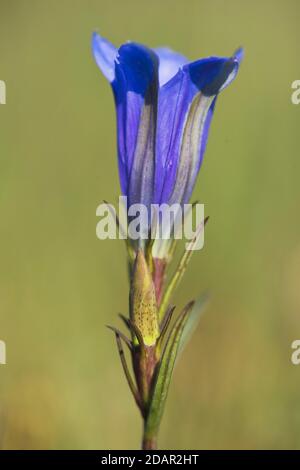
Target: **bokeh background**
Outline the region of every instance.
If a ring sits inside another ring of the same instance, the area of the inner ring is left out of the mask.
[[[291,364],[291,341],[300,338],[300,224],[299,220],[300,180],[299,107],[291,104],[291,83],[300,77],[300,3],[296,0],[235,1],[231,0],[114,1],[106,0],[0,0],[0,78],[7,84],[7,104],[0,107],[0,338],[7,344],[7,365],[0,367],[0,447],[4,449],[122,449],[139,447],[141,422],[124,379],[112,334],[103,325],[117,323],[117,311],[127,312],[127,282],[123,241],[99,241],[95,235],[97,205],[104,199],[115,201],[119,193],[116,157],[114,105],[110,88],[94,64],[90,50],[90,34],[97,29],[117,45],[130,38],[151,46],[168,45],[193,59],[210,55],[229,55],[241,44],[245,49],[245,59],[237,79],[219,98],[205,158],[194,196],[203,202],[210,220],[206,230],[205,248],[194,256],[187,274],[174,299],[179,307],[205,290],[211,292],[211,302],[196,333],[176,369],[160,434],[160,447],[177,449],[300,448],[300,368]]]

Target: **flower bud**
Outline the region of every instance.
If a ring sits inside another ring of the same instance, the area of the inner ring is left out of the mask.
[[[155,290],[151,275],[143,253],[140,249],[137,254],[134,266],[131,283],[130,296],[130,314],[131,320],[139,330],[142,336],[144,344],[147,346],[151,346],[155,344],[159,334],[158,314],[157,310]]]

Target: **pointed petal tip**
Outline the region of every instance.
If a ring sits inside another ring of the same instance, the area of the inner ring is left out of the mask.
[[[240,47],[234,52],[233,56],[234,60],[235,58],[239,64],[240,64],[244,57],[244,48],[242,47]]]
[[[221,91],[225,88],[235,79],[237,74],[239,70],[240,65],[244,57],[244,49],[240,46],[235,52],[231,59],[229,59],[227,63],[228,65],[227,77],[224,82],[222,86],[220,87],[219,91]],[[227,68],[225,67],[224,71]],[[230,64],[231,62],[231,66],[230,68]],[[225,73],[224,76],[225,78]]]
[[[111,43],[106,39],[101,36],[96,32],[93,32],[92,37],[92,52],[96,63],[102,72],[109,82],[113,81],[115,77],[115,61],[117,54],[117,48]]]
[[[232,57],[227,58],[223,57],[216,57],[214,56],[199,60],[188,65],[190,75],[193,82],[205,96],[211,96],[216,95],[230,84],[235,78],[239,69],[239,66],[243,58],[243,49],[239,48]]]

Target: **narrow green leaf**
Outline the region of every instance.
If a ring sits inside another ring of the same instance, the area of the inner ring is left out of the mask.
[[[124,373],[127,380],[127,382],[131,391],[137,405],[143,414],[142,405],[138,390],[137,389],[132,378],[128,368],[122,344],[120,335],[115,331],[116,340],[119,354]]]
[[[167,307],[169,303],[171,297],[182,278],[186,270],[193,253],[194,252],[193,247],[197,242],[200,235],[209,218],[210,217],[206,217],[203,222],[201,222],[197,228],[195,237],[193,239],[190,243],[190,250],[185,250],[173,275],[165,292],[162,300],[160,305],[158,315],[160,320],[164,315]]]
[[[129,338],[118,329],[112,326],[108,325],[106,325],[107,328],[111,330],[117,334],[121,337],[128,347],[131,352],[133,350],[133,346],[132,343]]]
[[[148,438],[156,436],[157,434],[164,409],[173,370],[180,342],[183,331],[191,309],[195,302],[190,302],[181,313],[177,319],[169,335],[158,369],[155,383],[149,405],[145,429],[145,433]]]
[[[207,304],[208,300],[208,295],[204,294],[195,302],[190,311],[188,315],[187,320],[184,326],[179,345],[177,359],[182,352],[190,339],[197,327],[201,316]]]
[[[175,253],[178,243],[178,237],[177,239],[175,234],[174,233],[174,237],[171,243],[170,248],[168,254],[168,262],[171,262]],[[185,217],[187,217],[190,213],[190,211],[193,211],[196,206],[199,202],[198,199],[191,204],[191,208],[188,208],[185,213]],[[179,226],[177,231],[182,230],[182,226]]]
[[[175,310],[175,306],[170,306],[167,310],[161,324],[160,329],[160,335],[158,339],[157,346],[158,350],[160,350],[162,346],[164,339],[168,330],[168,328],[172,318],[174,310]]]
[[[164,334],[167,330],[169,324],[172,318],[173,313],[175,309],[175,306],[169,306],[160,325],[160,336],[163,336]]]
[[[131,331],[130,324],[129,325],[129,320],[126,316],[121,313],[118,314],[121,319],[129,331]]]

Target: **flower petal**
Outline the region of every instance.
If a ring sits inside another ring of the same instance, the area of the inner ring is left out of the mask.
[[[157,112],[158,78],[158,60],[153,51],[141,45],[133,43],[127,43],[119,49],[115,67],[115,79],[112,85],[115,96],[117,111],[119,164],[121,184],[123,193],[128,195],[130,205],[136,203],[150,204],[153,195],[154,175],[154,154]]]
[[[103,38],[95,32],[92,36],[92,51],[96,62],[105,77],[111,82],[115,79],[115,61],[117,54],[117,50],[114,45],[110,43],[107,39]]]
[[[230,58],[222,58],[212,57],[194,62],[188,65],[190,76],[193,83],[205,96],[210,96],[215,95],[229,85],[234,79],[238,71],[240,61],[239,57],[234,56]]]
[[[166,47],[155,48],[154,51],[158,55],[159,59],[159,83],[161,87],[170,80],[174,76],[175,76],[179,69],[189,61],[182,55]]]
[[[186,65],[168,82],[161,89],[159,95],[156,154],[155,199],[157,203],[187,202],[191,194],[204,154],[209,129],[217,94],[232,82],[236,75],[242,55],[239,50],[237,55],[230,58],[222,58],[212,57],[194,62]]]

